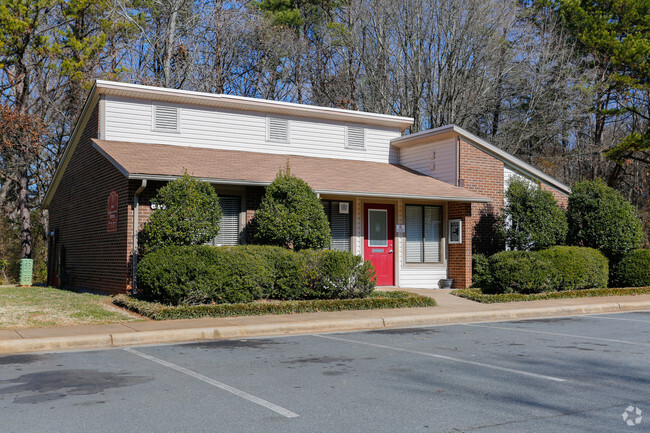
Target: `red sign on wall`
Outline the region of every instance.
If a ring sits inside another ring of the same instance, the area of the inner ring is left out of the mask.
[[[107,214],[107,232],[117,232],[118,212],[118,194],[113,190],[108,197]]]

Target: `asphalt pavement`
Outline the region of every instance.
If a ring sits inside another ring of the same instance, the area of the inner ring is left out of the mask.
[[[27,353],[0,356],[0,432],[350,432],[650,432],[650,311],[499,322],[484,322],[369,331],[207,341],[178,344],[121,347],[102,350]]]

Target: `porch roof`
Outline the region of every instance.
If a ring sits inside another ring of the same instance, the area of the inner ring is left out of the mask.
[[[103,140],[93,139],[93,146],[129,179],[172,180],[182,176],[186,170],[189,175],[217,184],[265,186],[271,183],[280,169],[289,163],[292,174],[304,180],[319,194],[395,198],[405,198],[470,202],[490,202],[489,198],[463,188],[457,187],[396,164],[278,154],[272,154],[193,147]]]

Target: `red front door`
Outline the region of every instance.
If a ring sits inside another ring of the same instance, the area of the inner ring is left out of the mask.
[[[364,255],[365,259],[371,261],[376,271],[377,286],[389,286],[394,285],[394,206],[381,204],[365,204],[364,209],[365,218],[364,241]]]

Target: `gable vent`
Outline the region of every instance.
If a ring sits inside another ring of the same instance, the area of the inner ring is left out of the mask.
[[[353,149],[365,149],[365,129],[361,127],[352,127],[348,126],[346,129],[346,148]]]
[[[289,124],[288,120],[279,118],[271,117],[267,117],[267,140],[277,142],[288,143],[289,139]]]
[[[169,132],[179,132],[179,108],[159,105],[153,105],[153,127],[154,131]]]

